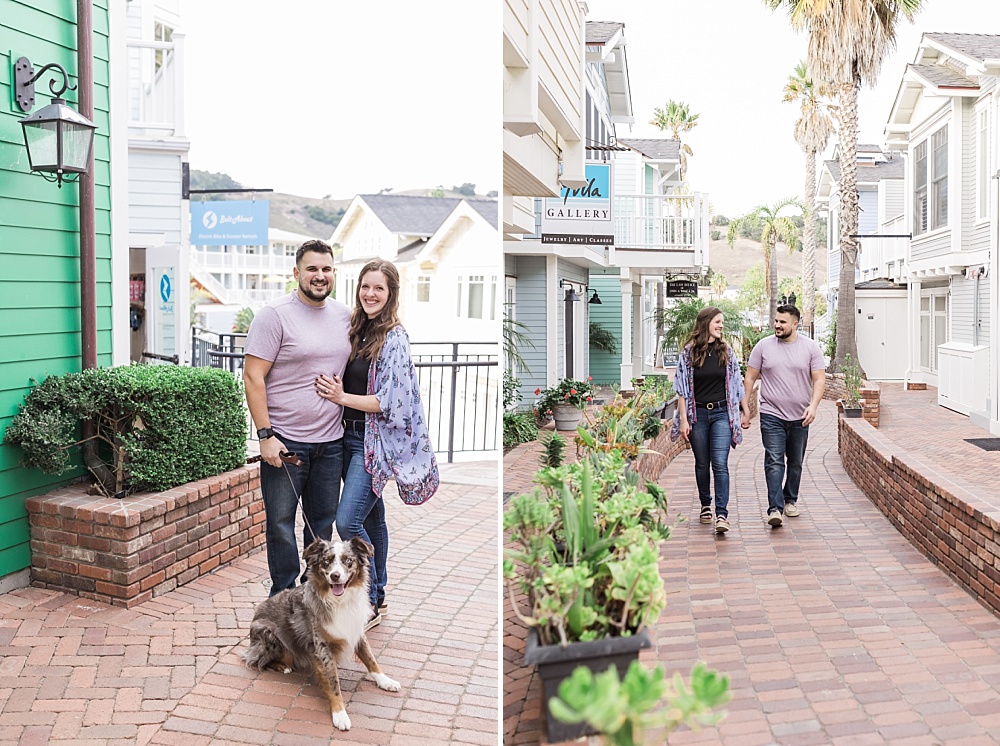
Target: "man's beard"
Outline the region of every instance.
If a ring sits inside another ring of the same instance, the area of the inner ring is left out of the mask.
[[[779,338],[786,338],[790,336],[793,330],[794,329],[790,328],[784,331],[775,330],[775,336]]]
[[[329,296],[332,291],[332,284],[327,282],[325,291],[318,291],[314,290],[300,282],[299,287],[300,292],[309,299],[317,302],[325,300]]]

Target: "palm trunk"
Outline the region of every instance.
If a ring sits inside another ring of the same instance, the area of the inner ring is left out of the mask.
[[[769,326],[773,328],[777,310],[777,299],[779,282],[778,273],[778,264],[776,260],[776,237],[773,232],[769,240],[768,255],[769,259],[768,264],[769,302]]]
[[[802,327],[808,329],[813,320],[815,301],[816,240],[817,226],[815,210],[816,149],[809,149],[806,154],[806,169],[805,202],[806,213],[805,232],[802,261]]]
[[[837,371],[842,368],[847,354],[857,361],[855,282],[855,271],[857,255],[857,242],[855,238],[858,228],[859,203],[857,185],[858,92],[860,80],[840,87],[840,152],[840,263],[837,318],[837,344],[832,370]]]

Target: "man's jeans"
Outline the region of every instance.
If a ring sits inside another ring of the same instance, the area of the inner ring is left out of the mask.
[[[785,503],[797,502],[802,470],[802,466],[808,438],[808,426],[804,426],[801,420],[787,421],[766,413],[760,413],[761,436],[765,453],[765,476],[768,492],[768,513],[775,511],[783,514]]]
[[[383,500],[371,490],[371,476],[365,469],[363,434],[345,430],[344,444],[343,487],[336,519],[337,532],[342,540],[347,541],[358,536],[373,546],[374,556],[370,569],[369,599],[375,610],[384,599],[387,576],[386,570],[388,547],[388,534]]]
[[[727,411],[724,407],[711,410],[699,409],[697,420],[693,423],[689,438],[695,461],[695,474],[701,507],[711,507],[710,472],[714,472],[715,490],[715,513],[717,517],[728,517],[728,508],[730,481],[728,467],[728,460],[732,437],[732,432]]]
[[[270,596],[295,586],[300,572],[300,551],[296,544],[295,525],[298,504],[297,495],[301,496],[305,520],[303,530],[303,551],[313,541],[314,535],[325,540],[331,540],[339,500],[343,457],[343,440],[319,443],[303,443],[294,441],[279,435],[287,450],[293,451],[302,462],[301,466],[284,465],[278,469],[261,461],[261,488],[266,514],[266,542],[268,565],[272,582]]]

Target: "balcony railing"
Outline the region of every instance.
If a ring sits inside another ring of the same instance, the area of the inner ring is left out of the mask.
[[[439,460],[451,463],[457,454],[489,453],[497,450],[500,379],[497,343],[432,343],[412,342],[411,346],[432,443]],[[223,333],[195,327],[192,336],[192,367],[221,367],[241,378],[243,373],[245,334]]]
[[[614,226],[616,248],[623,249],[689,251],[700,253],[703,249],[708,214],[702,210],[702,195],[696,193],[691,195],[674,196],[640,195],[616,195],[614,201]]]

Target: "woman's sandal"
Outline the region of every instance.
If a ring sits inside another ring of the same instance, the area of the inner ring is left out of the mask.
[[[700,523],[711,524],[713,521],[713,515],[711,507],[706,506],[701,508],[700,515]]]

